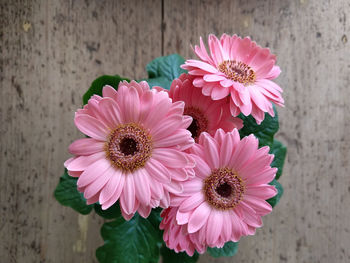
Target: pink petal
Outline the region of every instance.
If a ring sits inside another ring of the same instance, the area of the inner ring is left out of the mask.
[[[153,150],[152,157],[162,163],[164,166],[174,168],[181,168],[185,167],[192,168],[194,167],[194,163],[191,163],[188,158],[187,158],[185,153],[172,149],[161,148],[157,148]]]
[[[188,60],[185,62],[185,66],[186,65],[197,68],[201,69],[210,73],[216,73],[219,71],[216,68],[209,64],[208,63],[197,60]]]
[[[267,79],[271,79],[269,80],[277,78],[280,75],[281,71],[281,70],[279,66],[273,66],[273,67],[269,73],[264,77]]]
[[[117,96],[117,92],[113,87],[109,85],[105,85],[103,88],[102,93],[103,97],[109,97],[115,100],[116,100]]]
[[[219,100],[224,98],[229,95],[229,89],[225,87],[223,87],[215,86],[212,91],[211,94],[211,98],[214,100]]]
[[[209,216],[211,212],[211,207],[206,203],[208,202],[204,202],[199,206],[197,207],[191,215],[188,222],[188,231],[189,233],[193,233],[196,232],[206,224]]]
[[[84,187],[88,185],[104,174],[106,170],[110,168],[111,166],[110,162],[107,160],[103,158],[98,160],[87,167],[85,171],[82,173],[77,182],[78,187]]]
[[[120,124],[124,122],[123,115],[118,105],[114,100],[107,98],[103,98],[99,103],[100,110],[104,117],[107,121],[110,127],[114,128],[115,127]]]
[[[146,170],[141,168],[133,172],[134,179],[135,193],[137,198],[141,205],[149,205],[151,197],[151,194],[149,182],[148,178],[149,176]]]
[[[115,168],[111,167],[108,170],[103,173],[98,177],[90,184],[85,188],[84,192],[84,196],[87,200],[88,199],[92,197],[100,191],[105,185],[108,181],[112,175],[112,174],[107,171]]]
[[[116,169],[113,167],[107,171],[112,173],[112,175],[109,180],[105,186],[102,190],[99,198],[99,202],[104,205],[102,208],[106,207],[105,203],[107,203],[107,201],[113,197],[115,197],[115,201],[113,203],[117,200],[119,199],[119,197],[124,185],[124,180],[125,180],[124,176],[121,171]]]
[[[120,197],[120,204],[121,208],[125,211],[126,214],[131,214],[135,212],[135,187],[133,174],[130,173],[125,175],[125,182],[124,187],[122,193]]]
[[[227,77],[215,74],[206,74],[208,75],[204,75],[203,79],[207,82],[216,82],[225,80],[226,78]]]
[[[212,209],[210,215],[208,219],[206,231],[207,231],[206,236],[206,240],[209,246],[215,246],[215,244],[219,238],[220,235],[222,230],[223,223],[222,212],[214,209]]]
[[[108,133],[108,127],[106,127],[104,123],[97,119],[88,115],[77,115],[74,120],[75,124],[80,131],[89,136],[95,139],[103,141],[106,141]]]
[[[70,171],[82,171],[84,170],[91,165],[91,164],[100,159],[105,159],[105,153],[103,152],[98,152],[96,153],[91,155],[85,156],[80,156],[71,158],[67,160],[64,164],[65,167]]]
[[[168,183],[171,181],[171,177],[167,168],[161,163],[153,158],[149,159],[151,160],[148,160],[145,166],[146,169],[149,175],[157,181],[163,183]]]
[[[179,211],[183,212],[187,212],[195,209],[205,201],[204,196],[202,192],[199,192],[195,194],[186,199],[180,206],[179,209]]]
[[[200,142],[204,147],[205,151],[204,151],[208,164],[211,169],[218,168],[219,168],[219,161],[218,146],[215,140],[208,134],[204,132],[203,132],[200,137],[199,140],[202,140],[202,143]]]
[[[74,155],[90,155],[95,153],[100,152],[104,150],[104,143],[91,138],[84,138],[74,141],[69,147],[69,152]]]

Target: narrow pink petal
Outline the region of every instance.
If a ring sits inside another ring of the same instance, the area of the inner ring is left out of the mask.
[[[89,166],[86,169],[81,175],[78,180],[77,183],[78,187],[84,187],[88,185],[104,174],[106,170],[110,168],[111,166],[110,162],[106,159],[102,158],[93,163]]]
[[[133,173],[135,185],[135,193],[137,198],[141,205],[148,205],[150,204],[151,194],[149,180],[148,181],[149,176],[146,170],[141,168],[137,170]]]
[[[241,220],[234,211],[231,211],[230,215],[232,228],[232,232],[231,239],[232,241],[237,242],[240,238],[242,235]]]
[[[188,144],[192,145],[194,142],[191,136],[191,133],[187,130],[181,129],[182,130],[178,129],[173,134],[169,135],[169,132],[167,136],[153,142],[154,147],[158,148],[162,148],[171,147],[179,145],[184,145]]]
[[[126,214],[131,214],[135,212],[136,211],[135,206],[135,187],[133,174],[130,173],[125,175],[125,182],[123,190],[120,197],[120,205],[123,210],[124,210]]]
[[[271,79],[269,80],[277,78],[280,75],[281,71],[281,70],[279,66],[273,66],[273,67],[269,73],[264,77],[267,79]]]
[[[115,200],[119,199],[120,194],[123,187],[125,178],[121,171],[116,169],[113,167],[106,172],[110,172],[112,174],[109,180],[103,189],[102,190],[99,199],[100,204],[105,204],[107,201],[113,197],[116,197]],[[116,190],[119,189],[119,191]]]
[[[196,164],[195,170],[196,176],[202,179],[204,179],[211,174],[211,170],[207,163],[200,157],[196,155],[194,155],[195,160]]]
[[[100,191],[105,185],[108,181],[112,175],[112,174],[107,171],[114,168],[112,167],[111,167],[108,169],[98,177],[90,184],[85,188],[84,192],[84,196],[87,200],[88,199],[92,197]]]
[[[208,164],[211,169],[219,168],[219,161],[218,146],[216,141],[208,134],[204,132],[200,135],[199,140],[199,141],[204,147],[205,151],[204,151],[206,158]],[[201,141],[202,139],[202,143]]]
[[[165,183],[169,183],[171,181],[171,177],[167,168],[161,163],[160,162],[153,158],[150,158],[152,159],[148,160],[145,166],[146,169],[150,177],[154,178],[157,182]]]
[[[97,152],[97,153],[86,156],[80,156],[71,158],[67,160],[64,164],[65,167],[70,171],[83,171],[93,163],[98,160],[101,159],[105,159],[105,153],[103,152]]]
[[[242,210],[243,214],[243,216],[242,220],[249,225],[255,227],[261,227],[262,225],[262,221],[260,216],[256,214],[254,210],[243,201],[241,201],[239,205]]]
[[[104,150],[104,142],[98,141],[94,140],[96,139],[88,138],[83,138],[75,141],[69,146],[69,152],[74,155],[90,155],[95,153],[100,152]]]
[[[140,99],[137,91],[134,87],[130,87],[128,91],[129,92],[125,92],[124,105],[124,117],[126,122],[138,122],[139,118],[140,108]]]
[[[185,183],[184,182],[183,189],[183,195],[192,195],[199,191],[203,188],[203,181],[197,177],[194,178],[190,180]]]
[[[198,77],[200,78],[195,78],[193,82],[193,85],[196,87],[202,87],[204,86],[206,82],[204,81],[202,77]]]
[[[111,86],[109,85],[105,85],[103,88],[102,93],[103,97],[109,97],[115,100],[116,100],[117,95],[117,91]]]
[[[272,210],[272,208],[270,204],[264,200],[259,198],[257,198],[250,196],[246,195],[244,201],[245,203],[255,210],[255,212],[259,215],[265,215],[271,212]]]
[[[275,61],[273,60],[267,60],[264,64],[259,67],[260,68],[255,71],[257,79],[259,79],[266,78],[266,77],[272,69],[275,63]]]
[[[211,208],[208,204],[207,202],[203,202],[200,206],[197,207],[191,215],[188,222],[188,231],[189,233],[193,233],[196,232],[206,224],[209,216],[211,212]]]
[[[120,124],[124,122],[123,114],[120,109],[118,105],[113,99],[107,98],[103,98],[99,103],[100,110],[102,114],[103,114],[109,125],[109,127],[113,128]]]
[[[180,206],[179,209],[179,211],[184,212],[192,211],[195,209],[205,201],[204,196],[202,192],[199,192],[195,194],[186,199]]]
[[[192,67],[201,69],[210,73],[216,73],[219,71],[216,68],[209,64],[205,62],[197,60],[187,60],[184,64]]]
[[[215,86],[212,91],[211,94],[211,98],[214,100],[219,100],[224,98],[228,96],[230,91],[229,92],[229,88],[225,87]]]
[[[204,75],[203,79],[207,82],[217,82],[222,81],[227,79],[225,78],[227,77],[216,74],[206,74],[208,75]]]
[[[182,168],[184,167],[193,168],[195,164],[191,162],[185,153],[172,149],[161,148],[157,148],[153,150],[152,157],[163,164],[164,166],[174,168]]]
[[[104,123],[97,119],[88,115],[77,115],[74,120],[75,124],[80,131],[89,136],[95,139],[103,141],[106,141],[108,134],[108,127],[106,127]]]
[[[257,186],[251,186],[247,187],[245,194],[266,200],[273,197],[277,194],[277,191],[275,187],[271,185],[261,185]]]
[[[162,198],[164,194],[163,185],[161,184],[157,181],[151,177],[150,176],[149,181],[151,193],[151,198],[159,200],[162,199]]]
[[[215,246],[216,241],[218,240],[221,233],[223,223],[222,212],[218,210],[214,209],[212,209],[210,215],[208,219],[206,231],[207,231],[206,236],[206,240],[209,246]]]
[[[220,85],[226,88],[227,88],[231,87],[234,83],[233,81],[229,79],[225,79],[225,80],[220,81]]]
[[[150,214],[152,207],[150,206],[140,205],[138,209],[138,213],[144,218],[147,218]]]
[[[225,241],[224,242],[231,240],[232,232],[232,224],[229,222],[232,220],[231,215],[231,211],[226,211],[222,213],[223,219],[223,223],[224,221],[222,228],[222,235]]]
[[[181,225],[189,223],[188,222],[189,218],[191,214],[190,212],[183,212],[185,213],[178,211],[177,210],[176,219],[177,224]]]

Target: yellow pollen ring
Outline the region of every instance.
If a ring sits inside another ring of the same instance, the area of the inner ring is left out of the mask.
[[[232,60],[225,60],[218,66],[218,70],[226,75],[226,77],[232,80],[243,84],[244,85],[249,85],[255,83],[256,77],[256,75],[254,71],[251,67],[244,63],[240,61]]]
[[[107,159],[111,161],[112,165],[124,171],[129,171],[131,172],[140,168],[144,166],[151,155],[152,149],[152,141],[151,137],[145,129],[139,125],[135,123],[129,123],[127,124],[122,124],[113,129],[110,134],[105,144],[105,150]],[[125,142],[133,142],[129,147],[135,148],[130,152],[126,151],[128,145],[125,145]]]

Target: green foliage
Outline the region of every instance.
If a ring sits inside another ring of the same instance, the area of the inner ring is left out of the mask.
[[[280,199],[283,194],[284,191],[282,185],[276,180],[274,180],[268,184],[273,185],[274,185],[278,191],[278,194],[272,198],[268,199],[267,201],[272,207],[276,206]]]
[[[211,256],[216,258],[221,257],[230,257],[236,254],[236,253],[238,249],[238,242],[228,242],[223,246],[225,247],[219,248],[213,247],[215,248],[208,247],[207,251]]]
[[[278,169],[275,180],[276,179],[277,181],[282,174],[284,163],[286,155],[287,149],[280,141],[276,140],[274,140],[272,145],[270,149],[270,153],[273,154],[274,154],[274,159],[271,165],[273,167],[279,168]]]
[[[186,252],[184,252],[176,253],[175,251],[168,248],[164,245],[163,245],[160,251],[162,256],[162,262],[165,263],[193,263],[197,262],[199,258],[199,255],[196,251],[192,257],[188,256]]]
[[[103,246],[99,247],[96,252],[96,256],[100,263],[143,263],[158,262],[160,245],[161,240],[159,237],[161,236],[159,228],[155,228],[149,220],[141,217],[136,213],[135,216],[129,221],[125,221],[123,217],[119,217],[114,221],[105,223],[102,227],[101,234],[105,242]]]
[[[244,127],[239,131],[240,133],[241,138],[242,138],[251,134],[254,134],[259,140],[259,146],[272,146],[274,134],[278,131],[279,127],[277,110],[276,109],[274,105],[274,107],[275,117],[271,117],[268,113],[265,113],[265,118],[260,125],[257,124],[255,119],[250,115],[249,116],[245,116],[241,113],[238,117],[242,119],[244,124]]]
[[[178,78],[181,74],[187,72],[181,68],[180,69],[180,65],[184,64],[185,60],[180,55],[176,54],[172,54],[167,56],[159,57],[150,62],[146,67],[148,75],[148,79],[146,80],[151,87],[156,86],[160,86],[164,88],[169,90],[172,82],[175,78]]]
[[[101,205],[96,203],[95,205],[94,203],[94,209],[97,214],[106,219],[112,219],[119,218],[121,215],[120,206],[119,208],[119,203],[116,203],[112,206],[105,210],[102,210],[102,209]]]
[[[90,213],[92,209],[92,205],[88,205],[86,204],[86,200],[83,196],[83,194],[78,191],[77,188],[77,178],[72,177],[68,175],[67,171],[66,169],[64,173],[61,177],[59,183],[56,188],[54,194],[55,198],[57,199],[59,203],[65,206],[68,206],[72,208],[78,212],[85,215]]]
[[[109,85],[116,89],[117,91],[119,82],[124,80],[129,81],[128,79],[120,77],[119,75],[112,76],[108,75],[105,75],[100,77],[93,81],[89,89],[83,96],[83,103],[84,105],[88,103],[88,101],[93,95],[97,95],[102,96],[102,90],[105,85]]]

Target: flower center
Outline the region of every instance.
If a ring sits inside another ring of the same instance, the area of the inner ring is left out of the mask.
[[[233,60],[227,60],[223,62],[218,66],[218,70],[226,75],[226,77],[234,81],[239,82],[245,85],[249,85],[254,83],[256,79],[256,76],[254,71],[251,67],[244,63],[239,61]]]
[[[203,188],[207,202],[217,209],[225,210],[235,208],[243,198],[245,190],[244,182],[235,172],[228,168],[219,168],[212,171],[211,175],[207,177],[204,183],[204,188]]]
[[[120,125],[111,132],[108,140],[106,143],[105,148],[106,156],[111,162],[114,166],[125,171],[133,171],[144,166],[146,162],[149,158],[151,156],[152,146],[151,138],[145,130],[140,126],[134,123]]]
[[[189,107],[185,107],[184,112],[185,115],[188,115],[192,117],[193,119],[192,123],[190,125],[187,129],[188,130],[191,132],[193,138],[197,141],[199,136],[201,133],[202,132],[207,130],[208,125],[208,121],[200,109],[191,106]]]

